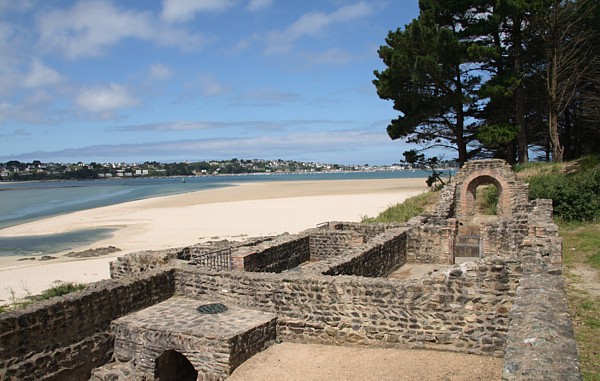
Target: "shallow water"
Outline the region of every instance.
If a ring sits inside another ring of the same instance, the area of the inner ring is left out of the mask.
[[[429,172],[388,171],[383,172],[314,173],[310,174],[260,175],[244,175],[201,177],[143,178],[79,181],[28,182],[16,183],[0,183],[0,229],[53,216],[141,199],[226,187],[236,183],[251,182],[333,180],[415,178],[426,178]],[[61,252],[109,238],[115,229],[109,228],[98,228],[51,235],[0,237],[0,256],[15,255],[46,255]]]
[[[96,228],[94,229],[87,229],[57,234],[11,237],[0,237],[0,255],[5,256],[15,255],[22,256],[34,256],[55,254],[60,252],[72,250],[76,247],[87,245],[100,240],[109,238],[116,229],[114,228]]]

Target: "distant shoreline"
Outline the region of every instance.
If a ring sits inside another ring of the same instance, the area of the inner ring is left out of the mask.
[[[398,178],[392,179],[249,182],[238,183],[234,186],[138,200],[60,215],[6,228],[0,230],[0,237],[14,237],[44,234],[59,234],[83,229],[108,228],[116,229],[110,236],[89,244],[71,247],[63,252],[53,254],[57,259],[46,261],[17,261],[23,256],[10,256],[0,257],[0,300],[10,297],[7,290],[20,291],[20,282],[25,282],[29,292],[37,293],[49,287],[54,281],[91,282],[108,278],[108,263],[117,256],[133,252],[183,247],[212,240],[238,240],[253,236],[276,235],[286,232],[294,234],[327,221],[360,221],[364,215],[373,216],[410,196],[422,193],[427,189],[423,178]],[[99,248],[113,246],[122,250],[101,258],[75,259],[64,256],[68,252]]]

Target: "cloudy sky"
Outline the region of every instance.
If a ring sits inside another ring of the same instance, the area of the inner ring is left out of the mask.
[[[284,159],[352,164],[389,164],[399,161],[408,146],[400,141],[391,141],[384,130],[395,115],[391,103],[379,99],[372,83],[374,70],[384,68],[376,52],[390,30],[402,27],[418,14],[418,0],[146,0],[92,0],[70,1],[40,0],[0,0],[0,163],[11,160],[57,162],[173,161],[242,158]]]

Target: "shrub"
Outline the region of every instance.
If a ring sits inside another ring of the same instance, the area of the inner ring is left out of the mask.
[[[86,288],[86,284],[81,284],[69,282],[65,282],[58,285],[45,290],[41,294],[39,299],[48,299],[60,296]]]
[[[581,171],[579,172],[566,175],[559,173],[553,173],[530,177],[529,182],[530,191],[529,195],[531,199],[538,198],[549,198],[553,200],[554,211],[557,217],[562,220],[567,222],[574,221],[600,221],[600,166],[593,166],[588,162],[581,166]],[[590,169],[583,169],[586,167]]]

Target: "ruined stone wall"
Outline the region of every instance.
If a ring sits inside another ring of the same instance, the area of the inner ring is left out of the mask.
[[[465,163],[452,182],[443,188],[435,212],[436,216],[444,218],[457,218],[462,221],[466,221],[472,217],[475,211],[474,206],[474,192],[478,185],[493,184],[499,191],[498,214],[503,217],[509,217],[526,210],[528,203],[528,185],[518,179],[510,166],[506,161],[498,159],[490,160],[476,160]]]
[[[310,244],[310,254],[311,260],[327,260],[338,256],[361,245],[365,242],[365,237],[362,235],[354,231],[343,231],[327,229],[314,229],[309,232]]]
[[[406,228],[399,228],[395,229],[391,229],[374,237],[367,242],[356,247],[349,247],[334,255],[329,256],[325,259],[318,260],[311,255],[311,261],[303,265],[301,269],[293,269],[294,272],[299,272],[308,276],[333,275],[354,275],[372,277],[383,277],[388,275],[404,264],[406,261]],[[328,231],[335,236],[335,231]],[[355,234],[355,232],[345,232]]]
[[[419,281],[406,282],[390,279],[343,276],[301,276],[293,273],[271,274],[230,272],[208,273],[183,267],[176,272],[177,292],[187,297],[198,298],[209,298],[223,302],[278,314],[278,338],[285,341],[342,345],[366,345],[439,349],[501,356],[506,338],[509,313],[518,281],[518,266],[498,260],[489,260],[483,262],[466,264],[435,273]]]
[[[127,254],[126,256],[117,257],[115,260],[109,263],[110,275],[112,279],[120,279],[127,276],[136,275],[140,274],[166,266],[172,260],[177,258],[178,250],[158,250],[156,251],[145,251]]]
[[[336,230],[341,231],[352,231],[360,234],[365,237],[365,242],[385,232],[390,229],[395,229],[402,226],[401,224],[393,223],[369,223],[369,224],[349,222],[330,222],[329,226]]]
[[[386,277],[406,263],[406,231],[398,229],[383,233],[372,239],[368,243],[353,251],[348,251],[342,255],[330,260],[319,264],[320,268],[328,267],[327,271],[323,272],[324,275],[353,275],[367,277]]]
[[[527,234],[528,230],[527,221],[527,215],[520,215],[511,220],[503,220],[492,223],[488,223],[481,227],[480,234],[483,241],[483,257],[499,255],[508,258],[516,258],[518,255],[518,250],[523,239]]]
[[[0,379],[13,380],[88,380],[92,369],[110,360],[113,348],[113,338],[108,332],[110,322],[116,318],[157,303],[171,297],[175,291],[174,282],[174,275],[172,271],[146,273],[140,277],[117,281],[103,281],[92,285],[85,290],[37,303],[23,309],[0,313]]]
[[[481,230],[481,234],[483,241],[484,257],[489,256],[496,256],[500,255],[506,258],[519,258],[524,248],[534,245],[533,241],[540,240],[552,241],[553,243],[549,245],[539,245],[535,244],[538,248],[543,246],[549,248],[548,254],[550,263],[555,264],[560,264],[562,260],[561,244],[558,238],[558,227],[554,222],[552,218],[552,200],[543,199],[531,200],[526,213],[521,213],[508,220],[502,220],[492,223],[488,223],[482,226]]]
[[[453,263],[453,253],[454,241],[457,230],[457,222],[453,219],[432,218],[420,216],[412,219],[407,224],[409,228],[408,233],[406,246],[407,262],[412,263],[432,263],[449,264]]]
[[[532,272],[530,266],[521,280],[513,306],[504,357],[503,380],[544,380],[577,381],[581,380],[577,349],[569,312],[563,277],[559,272],[547,271],[542,268]]]
[[[273,272],[278,273],[296,267],[310,259],[310,241],[309,236],[303,235],[298,236],[285,236],[278,240],[264,245],[260,245],[252,247],[244,247],[240,248],[233,254],[234,258],[234,262],[242,262],[244,271],[259,272]]]

